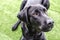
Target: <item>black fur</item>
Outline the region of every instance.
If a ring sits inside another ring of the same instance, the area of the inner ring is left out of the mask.
[[[45,37],[44,32],[46,32],[50,31],[53,27],[53,20],[52,22],[51,18],[48,17],[46,11],[47,13],[47,9],[42,5],[38,4],[34,5],[31,5],[27,7],[27,6],[20,12],[19,13],[17,17],[18,17],[18,19],[22,21],[22,28],[21,26],[22,30],[22,33],[23,35],[21,40],[46,40]]]
[[[50,4],[49,0],[42,0],[41,3],[45,8],[46,6],[47,11],[49,9],[50,5]],[[18,27],[21,22],[19,19],[13,26],[12,29],[12,31],[15,31]],[[23,9],[26,4],[28,0],[23,0],[21,6],[20,11]],[[19,22],[19,23],[18,24],[18,22]]]
[[[53,27],[53,23],[55,23],[51,20],[52,19],[48,17],[46,13],[50,6],[49,0],[36,0],[38,1],[34,0],[23,0],[20,11],[18,14],[18,16],[17,16],[19,20],[18,21],[12,28],[13,31],[17,29],[18,26],[15,25],[19,25],[20,22],[22,23],[22,28],[21,26],[22,30],[22,35],[23,33],[22,38],[21,40],[46,40],[45,37],[44,32],[46,32],[50,31]],[[20,21],[20,20],[21,20],[22,21]]]

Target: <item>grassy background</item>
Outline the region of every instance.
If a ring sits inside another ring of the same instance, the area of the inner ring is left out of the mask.
[[[13,24],[17,21],[17,17],[16,17],[19,11],[20,6],[21,2],[21,0],[0,0],[0,40],[19,40],[20,38],[22,33],[21,32],[21,28],[19,27],[16,31],[12,32],[11,29]],[[60,7],[59,3],[60,5],[60,0],[50,0],[51,6],[50,4],[50,9],[48,10],[48,14],[54,21],[55,22],[54,27],[52,30],[52,31],[46,33],[46,36],[47,40],[60,40]]]

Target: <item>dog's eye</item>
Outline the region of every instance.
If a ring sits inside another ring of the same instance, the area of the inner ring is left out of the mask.
[[[46,12],[46,9],[43,8],[43,11]]]
[[[39,13],[35,13],[32,15],[38,15],[39,17]]]
[[[39,11],[38,10],[34,10],[36,11],[32,14],[35,15],[39,15]]]

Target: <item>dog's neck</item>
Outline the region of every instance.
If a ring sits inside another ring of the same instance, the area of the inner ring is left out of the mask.
[[[28,24],[27,27],[28,29],[28,33],[32,36],[37,35],[41,35],[42,32],[35,29],[34,26],[33,26],[30,24]]]
[[[30,25],[26,25],[26,23],[23,23],[22,30],[23,36],[28,39],[32,38],[30,39],[34,38],[33,39],[37,38],[36,39],[41,37],[42,33],[43,32],[37,32],[37,30],[36,30],[31,26],[33,25],[28,24]],[[24,24],[25,24],[25,25],[24,26]]]

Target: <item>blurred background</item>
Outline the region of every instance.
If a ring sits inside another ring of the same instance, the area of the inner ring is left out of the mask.
[[[20,25],[19,28],[15,31],[13,32],[11,29],[13,24],[18,20],[17,17],[16,17],[20,9],[21,1],[23,0],[0,0],[0,40],[19,40],[22,34],[21,27]],[[60,40],[60,0],[50,0],[50,7],[48,11],[48,15],[53,19],[55,23],[54,22],[54,27],[50,32],[46,32],[46,36],[47,40]]]

